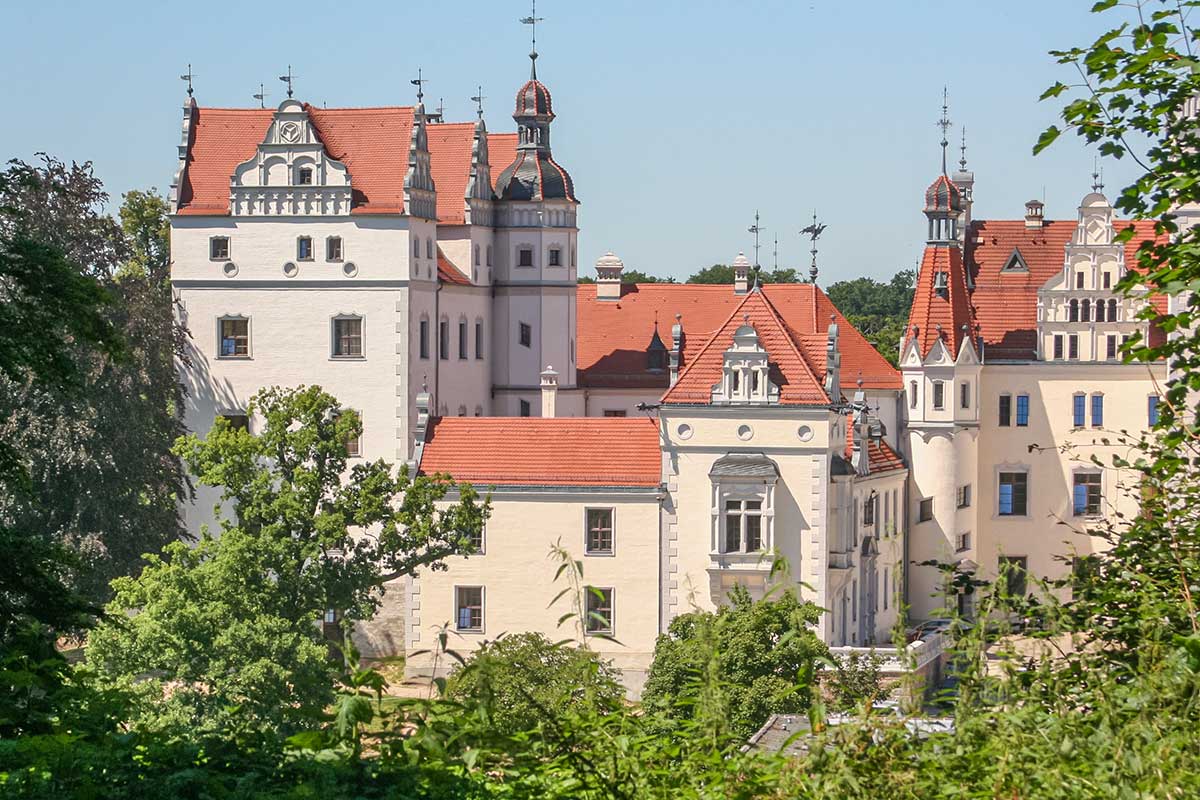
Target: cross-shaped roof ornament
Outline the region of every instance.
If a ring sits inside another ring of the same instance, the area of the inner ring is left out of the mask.
[[[279,80],[287,85],[287,97],[292,99],[294,90],[294,80],[297,76],[293,75],[291,66],[289,63],[287,74],[279,76]]]
[[[421,68],[418,68],[418,78],[409,80],[411,84],[417,87],[417,96],[418,104],[423,104],[423,85],[429,81],[423,78]]]
[[[520,20],[521,24],[526,24],[531,26],[531,50],[530,54],[531,64],[531,79],[536,79],[536,60],[538,56],[536,49],[536,24],[545,20],[536,16],[536,0],[531,0],[531,15]]]

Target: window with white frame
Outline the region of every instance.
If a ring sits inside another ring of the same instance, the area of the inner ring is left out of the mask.
[[[909,390],[908,394],[909,406],[910,409],[915,409],[917,405],[918,395],[918,383],[914,380],[909,382]]]
[[[932,387],[933,391],[933,408],[936,410],[940,410],[944,409],[944,381],[933,381]]]
[[[434,255],[434,251],[433,242],[432,238],[426,238],[426,258],[433,259]]]
[[[862,515],[862,526],[867,527],[875,524],[877,501],[877,495],[873,494],[864,499]]]
[[[482,321],[478,320],[475,323],[475,357],[478,361],[484,358],[484,354],[483,325]]]
[[[353,435],[347,435],[345,442],[345,450],[347,458],[357,458],[361,456],[362,450],[362,419],[360,414],[356,411],[344,409],[336,414],[339,419],[344,416],[356,418],[359,423],[359,428],[357,433]]]
[[[226,236],[215,236],[210,238],[210,260],[227,260],[230,256],[230,238]]]
[[[956,552],[962,552],[970,549],[971,543],[971,536],[970,532],[962,532],[957,535]]]
[[[313,185],[314,172],[312,166],[302,166],[297,169],[297,185]]]
[[[956,505],[958,509],[968,508],[971,504],[971,485],[967,485],[959,486],[957,490]]]
[[[1005,393],[999,395],[998,424],[1001,427],[1008,427],[1011,423],[1011,414],[1012,398],[1011,394]]]
[[[337,262],[343,260],[342,238],[339,236],[329,236],[326,240],[326,261]]]
[[[933,498],[924,498],[919,500],[918,509],[918,522],[925,522],[933,520]]]
[[[548,266],[554,266],[552,267],[562,266],[562,252],[560,248],[556,247],[551,247],[548,252]]]
[[[347,316],[334,317],[332,324],[332,358],[363,358],[363,319],[358,316]]]
[[[439,323],[439,358],[442,360],[448,360],[450,351],[449,334],[449,321],[443,318]]]
[[[1028,516],[1028,473],[1023,471],[1003,471],[998,473],[998,516]]]
[[[754,553],[763,550],[762,499],[725,499],[723,511],[724,531],[724,553]]]
[[[614,551],[614,532],[613,528],[614,512],[613,508],[590,508],[585,510],[585,553],[589,555],[612,555]]]
[[[221,317],[219,321],[219,358],[250,358],[250,345],[249,319],[242,317]]]
[[[518,249],[517,267],[530,267],[534,266],[533,261],[533,249],[530,247],[522,247]]]
[[[590,634],[603,634],[610,635],[614,633],[614,589],[610,587],[600,587],[588,586],[585,591],[586,597],[586,631]]]
[[[313,260],[313,241],[311,236],[301,236],[297,238],[297,260],[304,261],[309,261]]]
[[[457,586],[455,590],[455,611],[456,627],[457,631],[478,632],[483,631],[484,617],[484,590],[482,586]]]
[[[473,554],[481,555],[485,553],[486,535],[486,524],[480,524],[479,528],[468,535],[467,540]]]
[[[1073,515],[1077,517],[1099,517],[1102,512],[1102,477],[1100,471],[1077,471],[1073,476],[1073,490],[1072,499]]]
[[[971,388],[970,383],[966,381],[960,382],[960,407],[963,409],[970,409]]]
[[[460,360],[466,360],[468,357],[468,323],[465,318],[461,318],[458,324],[458,356]]]

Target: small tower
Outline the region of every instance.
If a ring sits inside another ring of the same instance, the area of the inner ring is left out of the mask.
[[[596,296],[597,300],[614,301],[620,300],[623,269],[623,261],[610,251],[599,258],[595,264],[596,274]]]
[[[749,275],[751,268],[750,260],[740,251],[732,263],[734,281],[733,285],[735,294],[746,294],[749,290]]]

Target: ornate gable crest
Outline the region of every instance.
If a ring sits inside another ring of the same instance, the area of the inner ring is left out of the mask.
[[[779,387],[769,380],[769,359],[767,351],[763,348],[756,330],[747,319],[734,333],[732,346],[724,353],[721,381],[712,387],[711,398],[713,403],[736,404],[774,404],[779,402]]]
[[[419,104],[413,110],[413,121],[409,147],[408,166],[404,181],[404,211],[408,215],[426,219],[436,219],[436,191],[431,172],[431,164],[426,127],[426,120],[423,105]]]
[[[340,216],[349,214],[351,209],[351,178],[345,165],[329,156],[302,104],[290,98],[279,105],[263,141],[252,158],[236,167],[231,180],[230,210],[233,216]]]

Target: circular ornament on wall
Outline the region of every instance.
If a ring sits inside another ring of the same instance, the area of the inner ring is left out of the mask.
[[[803,442],[809,442],[814,436],[813,429],[807,425],[801,425],[798,430],[798,437]]]
[[[281,138],[286,142],[293,143],[297,141],[300,135],[300,129],[298,124],[294,122],[288,122],[281,126],[280,133]]]
[[[355,277],[358,273],[358,267],[352,262],[346,262],[341,269],[346,277]]]
[[[222,271],[225,276],[231,278],[238,274],[238,267],[232,262],[226,262],[222,267]]]
[[[299,270],[296,264],[292,262],[288,262],[283,265],[283,274],[289,278],[297,276]]]
[[[749,425],[743,424],[737,428],[737,434],[738,438],[744,441],[750,440],[753,436],[753,430]]]
[[[694,432],[692,426],[686,423],[682,423],[677,428],[677,436],[682,440],[686,440],[691,438]]]

